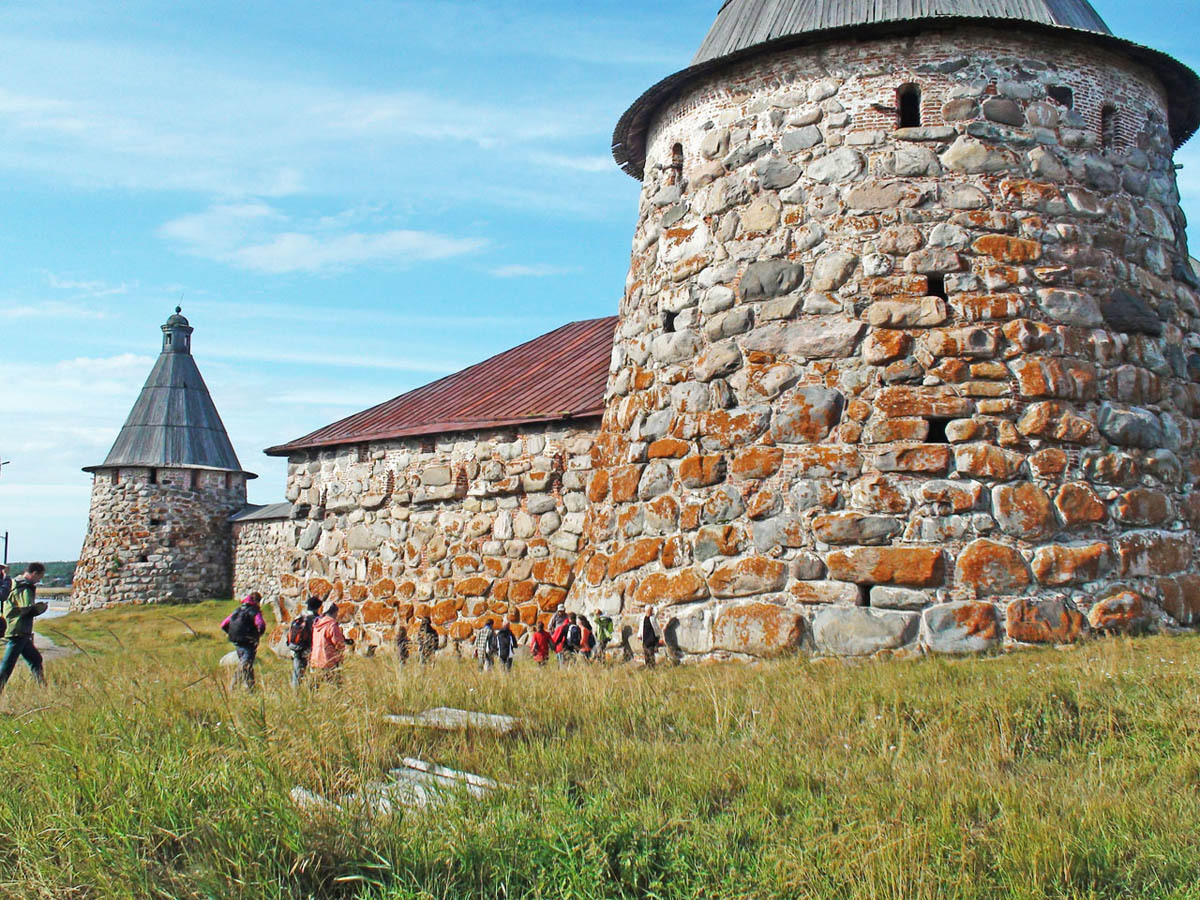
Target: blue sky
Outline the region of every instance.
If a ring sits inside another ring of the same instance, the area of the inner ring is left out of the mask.
[[[178,301],[195,326],[194,351],[243,463],[261,476],[250,492],[254,503],[281,499],[284,466],[260,451],[571,321],[615,313],[623,286],[639,187],[610,162],[610,134],[619,115],[646,87],[687,63],[720,6],[715,0],[636,5],[623,2],[310,1],[36,2],[10,0],[0,7],[0,233],[0,384],[8,425],[0,444],[7,465],[0,480],[0,531],[11,531],[11,557],[75,558],[85,529],[90,479],[79,468],[103,460],[159,349],[158,326]],[[1095,6],[1118,34],[1167,51],[1197,68],[1195,0],[1098,1]],[[1188,213],[1200,218],[1200,152],[1191,144],[1178,157]]]

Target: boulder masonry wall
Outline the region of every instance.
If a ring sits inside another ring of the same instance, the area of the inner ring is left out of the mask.
[[[1200,390],[1197,280],[1187,257],[1163,84],[1137,62],[1064,34],[1053,39],[1012,29],[934,26],[920,36],[844,41],[760,54],[695,82],[658,110],[650,125],[641,205],[601,434],[594,446],[584,550],[572,589],[572,608],[602,607],[632,616],[658,606],[682,653],[771,655],[805,643],[823,653],[857,655],[907,648],[966,653],[1008,643],[1070,642],[1089,632],[1192,623],[1200,613],[1196,544],[1200,515],[1196,445]]]
[[[565,602],[585,525],[587,480],[597,419],[576,422],[420,438],[387,440],[291,454],[286,496],[295,505],[291,520],[237,523],[237,592],[278,588],[286,616],[298,612],[309,595],[337,602],[349,636],[365,648],[392,641],[400,627],[411,632],[426,615],[450,647],[469,638],[489,618],[506,618],[519,636],[538,619]]]

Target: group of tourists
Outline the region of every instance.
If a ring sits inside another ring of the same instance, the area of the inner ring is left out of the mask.
[[[288,628],[287,645],[292,654],[293,662],[291,684],[298,688],[311,669],[313,678],[334,679],[345,657],[346,649],[354,644],[345,635],[338,620],[339,610],[334,602],[323,607],[319,597],[309,597],[305,613],[293,619]],[[233,685],[253,690],[255,686],[254,667],[259,643],[266,627],[261,609],[262,595],[254,591],[221,624],[236,652],[237,664],[234,670]]]
[[[315,596],[308,599],[305,612],[288,625],[287,646],[293,657],[291,685],[298,688],[305,679],[327,680],[336,678],[352,640],[347,639],[338,621],[339,609],[333,601],[322,607],[322,601]],[[567,611],[560,605],[548,624],[538,620],[528,639],[529,654],[540,667],[546,665],[552,652],[561,668],[580,661],[604,663],[614,634],[613,619],[598,609],[589,617]],[[237,663],[234,673],[234,685],[253,690],[255,685],[254,667],[258,646],[266,627],[261,608],[262,596],[256,592],[248,596],[220,625],[235,647]],[[476,633],[471,647],[481,670],[490,671],[498,662],[504,671],[511,671],[518,649],[518,639],[507,620],[489,618]],[[665,643],[653,608],[648,608],[641,619],[639,634],[645,666],[654,668],[658,651]],[[421,664],[429,664],[447,641],[435,630],[429,617],[424,617],[417,630],[416,649]],[[397,629],[396,656],[401,665],[407,664],[412,654],[412,639],[406,627]],[[633,658],[627,640],[621,641],[625,660]]]

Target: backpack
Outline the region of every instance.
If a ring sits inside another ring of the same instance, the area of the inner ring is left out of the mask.
[[[566,646],[569,651],[576,652],[580,649],[581,639],[581,628],[576,624],[571,624],[568,629],[566,639]]]
[[[229,639],[232,643],[239,645],[258,644],[259,634],[255,620],[258,610],[249,604],[242,604],[232,613],[227,631]]]
[[[290,650],[294,651],[311,650],[313,639],[313,617],[309,615],[303,615],[296,618],[290,623],[287,638],[287,645]]]

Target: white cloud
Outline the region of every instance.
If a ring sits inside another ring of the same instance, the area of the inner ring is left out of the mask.
[[[572,170],[580,172],[593,173],[616,174],[618,170],[612,157],[599,155],[573,155],[553,153],[533,153],[530,158],[532,164]]]
[[[566,267],[549,264],[507,264],[488,270],[494,277],[506,279],[517,278],[534,278],[547,277],[568,274],[578,270],[571,267]]]
[[[35,303],[23,303],[12,305],[0,305],[0,320],[66,319],[83,320],[96,320],[108,318],[109,314],[106,310],[80,304],[57,301],[43,301]]]
[[[126,294],[136,284],[124,282],[117,285],[111,285],[104,281],[92,280],[85,281],[66,278],[61,278],[54,273],[47,273],[47,281],[50,287],[59,290],[74,292],[81,296],[99,298]]]
[[[264,202],[214,205],[204,212],[186,215],[163,224],[159,233],[186,253],[265,274],[314,273],[345,270],[362,266],[410,267],[415,264],[466,255],[481,249],[488,243],[485,239],[454,237],[434,232],[400,229],[371,232],[336,230],[357,216],[352,211],[338,216],[324,217],[311,223],[297,222]]]

